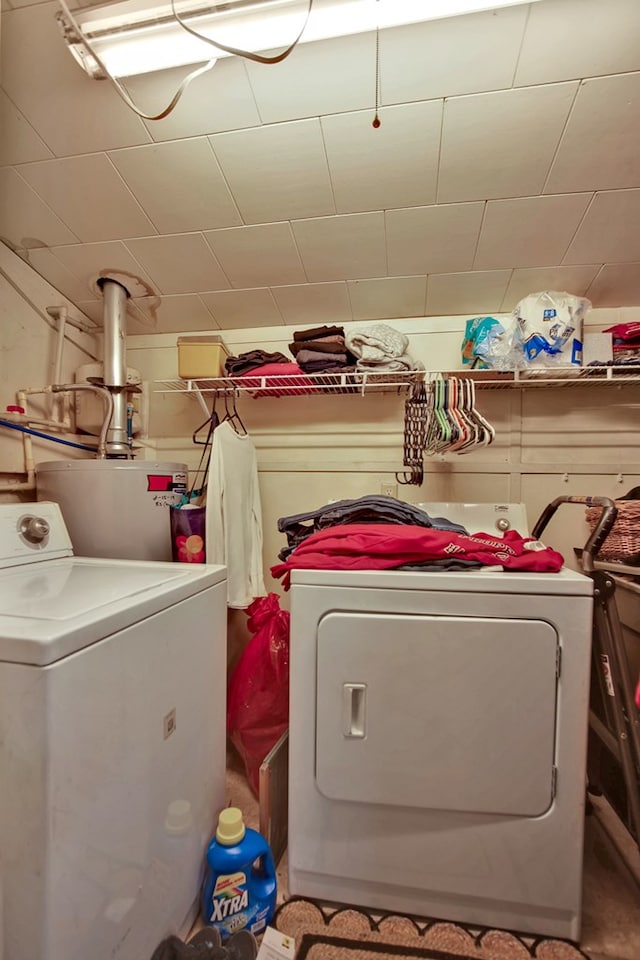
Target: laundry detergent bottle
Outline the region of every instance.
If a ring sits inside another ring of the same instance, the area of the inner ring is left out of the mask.
[[[257,935],[268,925],[275,911],[277,891],[277,881],[273,857],[267,841],[256,831],[245,827],[241,810],[230,806],[220,813],[216,834],[209,845],[206,857],[207,862],[202,894],[202,913],[204,922],[218,929],[223,941],[239,930],[245,928]]]

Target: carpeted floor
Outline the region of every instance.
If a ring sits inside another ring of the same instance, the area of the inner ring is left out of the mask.
[[[296,960],[389,960],[400,957],[410,960],[538,960],[583,960],[587,955],[567,942],[549,938],[518,936],[502,930],[466,928],[454,923],[437,921],[418,923],[407,917],[389,916],[376,920],[364,911],[352,909],[326,909],[303,899],[292,899],[280,907],[274,921],[276,928],[296,940],[297,947]]]

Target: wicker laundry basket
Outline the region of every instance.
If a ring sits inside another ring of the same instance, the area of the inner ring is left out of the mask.
[[[606,538],[596,558],[600,561],[607,561],[630,564],[640,564],[640,498],[640,488],[636,487],[628,494],[629,499],[616,500],[615,505],[618,512],[617,517],[612,529]],[[589,507],[585,512],[587,522],[593,531],[602,511],[596,507]]]

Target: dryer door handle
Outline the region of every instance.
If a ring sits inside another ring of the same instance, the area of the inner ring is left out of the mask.
[[[362,739],[366,738],[366,697],[367,685],[360,683],[344,683],[343,688],[343,734],[345,738]]]

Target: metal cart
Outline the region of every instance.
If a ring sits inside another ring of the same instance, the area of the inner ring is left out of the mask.
[[[594,582],[593,651],[589,721],[588,792],[605,796],[640,847],[640,713],[635,704],[634,694],[637,676],[632,675],[624,640],[616,597],[616,574],[631,574],[640,577],[640,568],[596,561],[598,552],[616,520],[617,512],[614,502],[606,497],[563,496],[556,499],[547,506],[533,528],[532,536],[538,539],[558,509],[564,502],[602,508],[598,522],[583,549],[579,553],[583,570]]]

